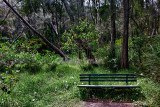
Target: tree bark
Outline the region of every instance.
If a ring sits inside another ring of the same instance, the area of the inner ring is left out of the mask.
[[[51,48],[58,54],[62,57],[63,57],[64,60],[67,60],[68,59],[66,55],[59,49],[48,41],[44,36],[35,29],[22,17],[10,4],[11,3],[9,3],[5,0],[3,0],[10,9],[21,19],[23,23],[37,35],[41,38],[42,38],[43,41]]]
[[[115,58],[115,45],[116,31],[116,24],[115,26],[116,13],[115,0],[111,0],[110,2],[111,4],[110,8],[111,16],[111,48],[110,52],[112,52],[110,54],[112,58]]]
[[[145,8],[144,7],[144,0],[140,0],[141,7]]]
[[[150,26],[150,19],[149,21],[150,18],[149,17],[151,16],[147,15],[146,18],[147,23],[146,21],[147,25],[147,29],[146,36],[147,37],[147,39],[150,34],[150,29],[151,31]],[[150,0],[146,0],[146,10],[149,11],[149,3],[150,5],[149,1]]]
[[[84,13],[84,9],[83,0],[77,0],[77,8],[78,14],[77,12],[78,16],[78,20],[80,18],[84,19],[85,15]]]
[[[88,45],[86,44],[88,43],[84,43],[81,39],[78,39],[77,41],[82,48],[84,49],[89,62],[89,63],[95,67],[99,66],[98,65],[96,62],[94,55],[93,55],[91,50],[90,50]]]
[[[129,0],[123,0],[123,4],[124,18],[123,33],[123,40],[122,47],[121,62],[121,68],[123,69],[125,69],[129,68],[128,59],[128,40],[129,26]]]
[[[69,16],[71,21],[74,22],[74,17],[71,9],[68,4],[66,0],[62,0],[63,3]]]
[[[92,20],[95,24],[94,18],[92,13],[92,9],[91,6],[92,8],[91,4],[90,0],[89,1],[89,3],[88,7],[89,5],[89,9],[91,16]]]

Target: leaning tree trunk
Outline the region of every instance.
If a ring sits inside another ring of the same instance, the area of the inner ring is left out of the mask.
[[[65,61],[66,60],[68,59],[66,55],[59,49],[54,45],[52,44],[40,33],[29,24],[17,11],[5,0],[3,0],[10,9],[21,19],[23,23],[37,35],[41,38],[42,38],[44,42],[58,54],[62,57],[63,57]]]
[[[123,42],[122,47],[121,62],[121,67],[122,69],[126,69],[129,68],[128,59],[128,36],[129,30],[128,32],[129,26],[129,0],[123,0],[123,5],[124,15],[124,19],[123,34]]]

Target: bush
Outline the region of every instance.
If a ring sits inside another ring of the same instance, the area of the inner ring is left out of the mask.
[[[116,55],[114,59],[112,55],[111,54],[110,52],[109,54],[109,49],[107,55],[105,56],[107,56],[104,61],[104,66],[112,70],[116,70],[115,71],[120,69],[120,57],[121,59],[120,55],[121,55],[120,49],[116,48],[115,49]]]
[[[133,66],[134,65],[143,75],[144,76],[150,78],[150,79],[155,81],[156,82],[160,82],[160,66],[159,68],[160,64],[160,46],[159,44],[160,38],[159,36],[155,38],[150,38],[146,44],[142,46],[140,51],[143,52],[143,56],[142,54],[140,55],[141,61],[136,61],[139,59],[137,55],[137,54],[134,53],[138,50],[137,49],[133,49],[131,55],[132,53],[131,61]]]
[[[93,71],[94,67],[90,64],[85,64],[87,65],[81,65],[81,69],[84,71]]]

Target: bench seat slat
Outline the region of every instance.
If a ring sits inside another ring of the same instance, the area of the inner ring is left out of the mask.
[[[136,85],[78,85],[78,87],[89,88],[140,88],[140,86]]]
[[[80,76],[127,76],[125,75],[132,76],[137,76],[134,74],[80,74]]]
[[[115,78],[116,79],[117,78],[122,79],[126,79],[126,77],[80,77],[80,79],[84,79],[91,78],[89,79],[96,78],[111,78],[109,79]],[[136,77],[128,77],[129,79],[134,78],[132,79],[136,79]]]
[[[79,80],[82,81],[122,81],[126,82],[126,80]],[[136,82],[138,80],[127,80],[128,82],[131,81],[129,82],[134,82],[135,81]]]

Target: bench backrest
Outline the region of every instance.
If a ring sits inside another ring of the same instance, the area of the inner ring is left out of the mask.
[[[128,82],[136,82],[137,80],[136,75],[134,74],[80,74],[80,81],[85,81],[89,83],[89,86],[91,82],[98,82],[99,81],[103,82],[108,81],[112,82],[113,81],[117,81],[126,82],[126,85],[128,85]]]

